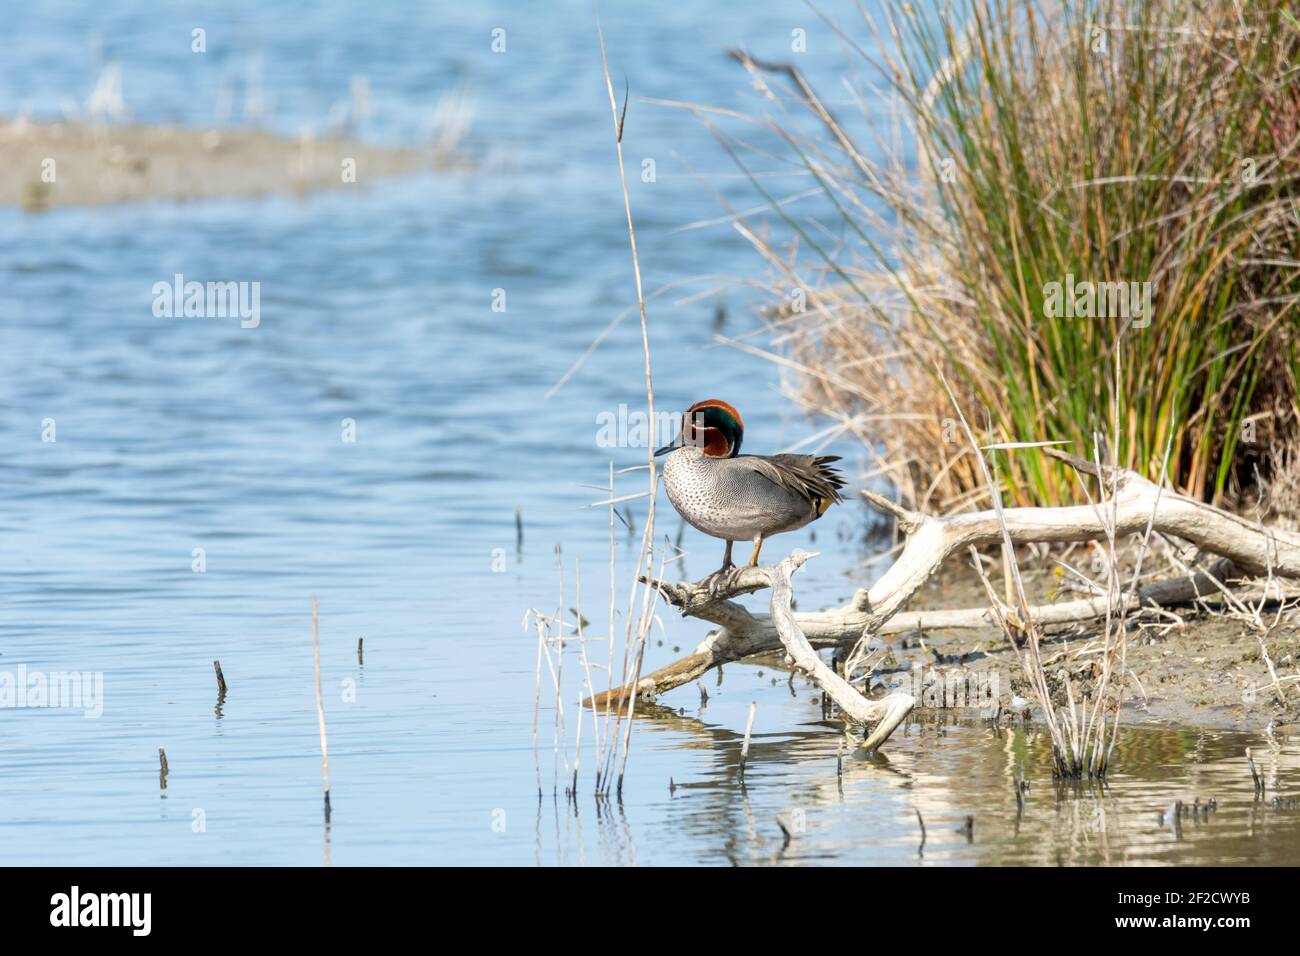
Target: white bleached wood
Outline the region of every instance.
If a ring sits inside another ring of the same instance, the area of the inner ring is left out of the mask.
[[[870,700],[857,691],[851,684],[826,665],[804,635],[791,609],[793,593],[791,577],[813,554],[796,550],[773,568],[766,569],[772,588],[770,611],[778,637],[787,652],[787,663],[810,677],[834,702],[844,714],[857,723],[877,724],[863,745],[874,750],[882,744],[913,709],[916,700],[911,696],[901,693],[892,694],[882,700]]]

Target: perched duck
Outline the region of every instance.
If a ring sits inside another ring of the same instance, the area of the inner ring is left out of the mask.
[[[684,519],[697,530],[726,541],[722,567],[709,578],[714,586],[733,568],[732,549],[734,541],[753,541],[755,546],[748,566],[756,566],[763,541],[772,535],[801,528],[824,514],[831,504],[842,501],[843,477],[829,465],[839,457],[786,454],[768,456],[739,455],[745,426],[737,409],[719,399],[707,399],[691,405],[684,414],[679,438],[655,452],[656,456],[669,455],[663,467],[663,480],[669,499]]]

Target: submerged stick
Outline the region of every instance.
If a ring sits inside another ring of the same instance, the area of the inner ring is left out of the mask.
[[[160,789],[166,789],[167,784],[166,780],[169,769],[168,761],[164,749],[159,747],[160,771]]]
[[[213,662],[217,681],[219,694],[223,696],[227,694],[228,689],[226,681],[224,677],[220,661],[215,659]]]
[[[312,598],[312,637],[316,687],[316,702],[319,724],[322,759],[322,769],[325,811],[327,819],[331,809],[327,739],[323,703],[320,666],[317,598],[313,593]]]
[[[782,851],[786,850],[789,846],[792,840],[792,836],[791,832],[782,819],[778,816],[776,820],[783,836]]]
[[[363,666],[364,662],[363,648],[364,637],[358,638],[357,653],[358,664]]]

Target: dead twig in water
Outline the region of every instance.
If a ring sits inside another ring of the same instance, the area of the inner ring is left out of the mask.
[[[792,840],[792,834],[782,819],[779,816],[775,819],[783,834],[782,853],[788,848]]]
[[[217,681],[219,694],[223,697],[228,693],[228,687],[222,669],[221,664],[219,660],[214,660],[213,664]]]
[[[1249,768],[1253,781],[1254,789],[1254,793],[1257,799],[1264,797],[1266,790],[1264,780],[1257,771],[1251,748],[1247,747],[1245,751]]]

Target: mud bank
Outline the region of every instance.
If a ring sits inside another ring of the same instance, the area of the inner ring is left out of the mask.
[[[259,130],[135,125],[106,125],[0,120],[0,204],[38,211],[59,206],[89,206],[145,200],[189,200],[219,197],[251,197],[303,193],[326,189],[363,187],[376,181],[424,171],[466,166],[468,161],[447,147],[410,148],[382,146],[347,138],[285,137]]]
[[[1121,721],[1131,726],[1183,726],[1254,731],[1300,725],[1300,626],[1293,610],[1263,641],[1281,682],[1281,698],[1275,690],[1261,650],[1259,635],[1246,624],[1218,613],[1179,608],[1181,623],[1149,620],[1131,627],[1126,669],[1129,677]],[[893,658],[876,672],[886,685],[923,692],[937,681],[967,676],[971,687],[998,687],[1004,704],[1009,696],[1031,697],[1017,660],[1000,631],[990,630],[926,630],[890,640]],[[1042,652],[1050,674],[1067,667],[1077,687],[1084,686],[1099,656],[1100,622],[1049,630]],[[915,598],[912,606],[938,609],[987,605],[983,590],[970,573],[954,567],[935,577]],[[1048,601],[1056,580],[1045,571],[1027,572],[1026,588],[1031,601]],[[942,689],[919,695],[918,713],[935,712],[945,703]],[[957,703],[987,704],[968,696]],[[1265,619],[1271,624],[1275,611],[1265,611]]]

